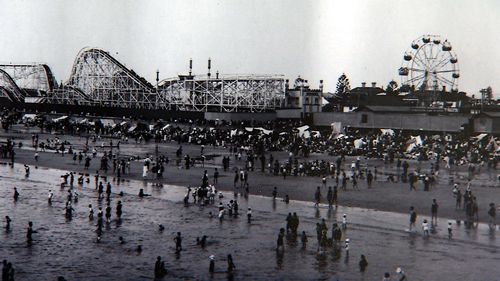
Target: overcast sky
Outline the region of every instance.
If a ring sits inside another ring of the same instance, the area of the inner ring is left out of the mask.
[[[337,78],[345,71],[353,87],[364,81],[386,85],[392,78],[400,82],[397,70],[401,66],[403,55],[413,40],[424,34],[438,34],[450,41],[459,59],[461,75],[459,89],[474,94],[490,84],[500,98],[500,35],[500,1],[490,0],[473,1],[457,0],[384,0],[302,1],[298,0],[246,1],[228,0],[197,1],[187,0],[149,1],[104,0],[84,1],[0,0],[0,62],[43,62],[49,64],[59,82],[67,79],[76,55],[81,48],[91,46],[105,50],[154,84],[155,73],[158,68],[162,79],[187,72],[189,57],[194,59],[194,73],[206,74],[207,58],[212,57],[212,69],[225,73],[283,74],[291,80],[300,75],[317,88],[318,80],[323,79],[327,90],[334,91]]]

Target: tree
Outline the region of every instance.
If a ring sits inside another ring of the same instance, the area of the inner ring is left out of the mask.
[[[397,95],[399,94],[398,83],[395,81],[393,80],[388,83],[388,84],[385,91],[387,95]]]
[[[338,79],[338,83],[337,81],[335,96],[343,101],[346,101],[351,90],[349,80],[345,74],[343,73]]]

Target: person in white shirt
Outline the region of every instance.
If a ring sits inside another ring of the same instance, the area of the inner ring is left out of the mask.
[[[429,225],[426,219],[424,219],[422,225],[424,236],[429,236]]]

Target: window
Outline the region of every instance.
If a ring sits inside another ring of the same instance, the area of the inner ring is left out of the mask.
[[[366,114],[362,114],[361,117],[361,123],[367,123],[368,121],[368,115]]]

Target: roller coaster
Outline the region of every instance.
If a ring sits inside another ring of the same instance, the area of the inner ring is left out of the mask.
[[[283,76],[259,75],[218,75],[211,77],[210,72],[210,59],[208,75],[199,76],[192,75],[192,61],[190,61],[190,69],[189,74],[159,81],[157,76],[156,87],[121,63],[107,52],[96,48],[84,48],[78,54],[73,64],[69,79],[65,82],[58,85],[49,67],[44,64],[6,64],[0,65],[0,97],[7,99],[14,104],[33,103],[43,103],[61,105],[79,105],[108,107],[184,111],[255,112],[272,111],[283,104],[285,97],[285,80]]]
[[[55,90],[58,86],[49,66],[42,64],[0,64],[0,97],[6,98],[13,103],[19,104],[24,102],[28,99],[33,98],[37,99],[38,97],[45,96]]]

